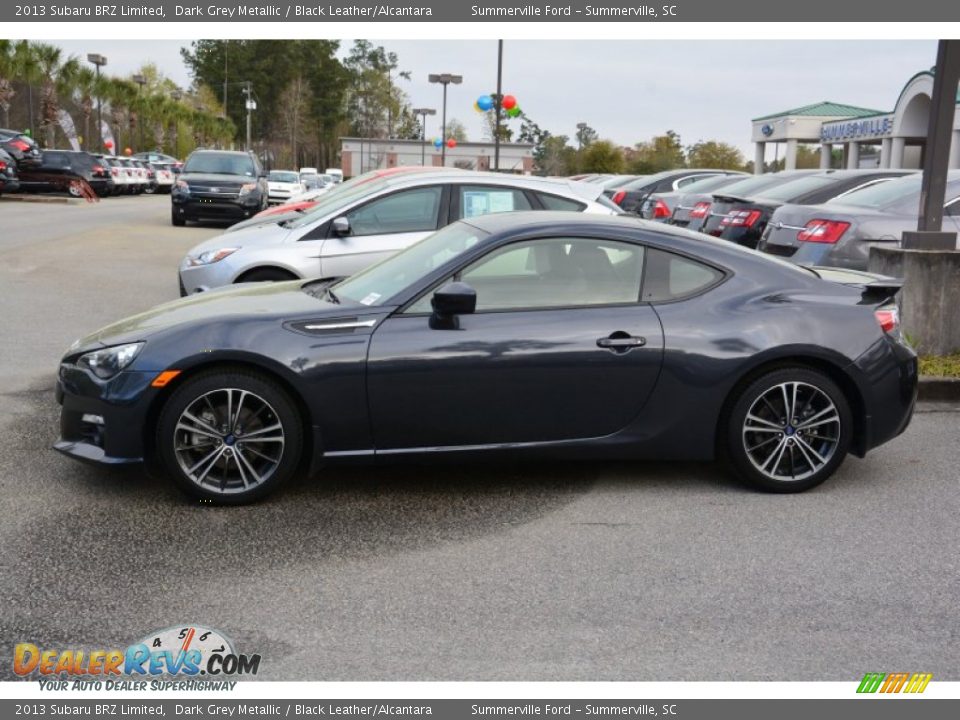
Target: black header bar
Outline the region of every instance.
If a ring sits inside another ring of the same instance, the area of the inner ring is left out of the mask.
[[[332,0],[311,2],[307,0],[201,0],[195,3],[172,0],[145,0],[115,4],[98,0],[68,0],[12,3],[6,0],[0,6],[0,23],[31,22],[290,22],[624,22],[646,23],[681,22],[941,22],[960,21],[960,4],[933,0],[915,0],[909,3],[880,0],[858,2],[823,0],[783,3],[766,0],[664,0],[648,4],[633,3],[628,0],[594,0],[570,2],[515,2],[500,0],[390,0],[378,2],[363,0]]]

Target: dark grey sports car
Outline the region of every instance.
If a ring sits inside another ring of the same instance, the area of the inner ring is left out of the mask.
[[[192,296],[117,323],[75,343],[61,362],[57,394],[63,406],[59,450],[75,458],[110,464],[156,458],[181,487],[204,498],[233,503],[253,500],[274,489],[299,469],[313,473],[324,463],[346,460],[383,461],[406,455],[478,458],[504,454],[704,460],[723,457],[742,479],[763,490],[792,493],[818,485],[833,473],[849,451],[861,455],[901,433],[910,421],[916,393],[916,355],[901,339],[892,297],[898,282],[862,273],[822,274],[720,241],[633,218],[540,212],[490,215],[456,223],[352,278],[249,285]]]

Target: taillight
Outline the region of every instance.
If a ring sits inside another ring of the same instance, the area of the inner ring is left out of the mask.
[[[118,168],[114,167],[112,167],[111,170],[111,174],[115,177],[119,175],[119,173]]]
[[[834,244],[839,240],[846,230],[850,227],[850,223],[837,221],[818,219],[814,219],[807,223],[804,228],[797,234],[797,240],[801,242],[810,242]]]
[[[707,216],[711,206],[711,202],[697,202],[690,213],[690,218],[703,218]]]
[[[899,313],[896,307],[886,307],[875,310],[875,317],[883,332],[889,334],[899,331]]]
[[[761,212],[757,210],[750,211],[744,210],[739,211],[734,211],[725,216],[721,222],[721,227],[725,227],[729,226],[736,227],[752,227],[761,216]]]
[[[22,152],[26,152],[30,149],[30,145],[24,141],[20,139],[15,139],[11,141],[12,147]]]
[[[0,160],[0,171],[4,171],[7,169],[7,165],[5,161]]]
[[[612,197],[612,201],[616,204],[620,206],[626,195],[626,191],[620,190],[615,193]]]
[[[671,211],[664,201],[660,199],[656,199],[653,208],[653,218],[666,218],[671,216]]]
[[[100,165],[94,165],[93,168],[93,172],[98,175],[100,175],[104,173],[105,172],[104,168]]]

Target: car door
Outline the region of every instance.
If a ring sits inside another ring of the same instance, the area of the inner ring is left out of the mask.
[[[602,437],[620,431],[640,413],[657,380],[663,356],[663,335],[658,317],[649,305],[638,302],[645,248],[628,242],[580,237],[552,237],[518,242],[491,252],[450,277],[473,287],[477,294],[476,312],[459,316],[454,324],[436,323],[429,308],[433,289],[382,323],[373,334],[368,359],[368,389],[372,428],[378,452],[433,448],[548,442]]]
[[[350,209],[341,216],[349,222],[349,231],[343,235],[336,232],[336,221],[331,223],[321,250],[321,276],[350,276],[416,242],[439,228],[441,224],[446,224],[448,196],[447,187],[439,184],[404,189],[385,194]]]

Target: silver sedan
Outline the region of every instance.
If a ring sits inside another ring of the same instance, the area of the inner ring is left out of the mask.
[[[182,260],[179,270],[181,295],[187,295],[235,283],[349,276],[415,243],[450,222],[488,214],[524,210],[566,210],[609,215],[621,212],[603,196],[602,186],[563,180],[454,170],[434,172],[402,173],[378,170],[339,186],[321,197],[317,205],[299,217],[254,226],[221,235],[192,248]]]

